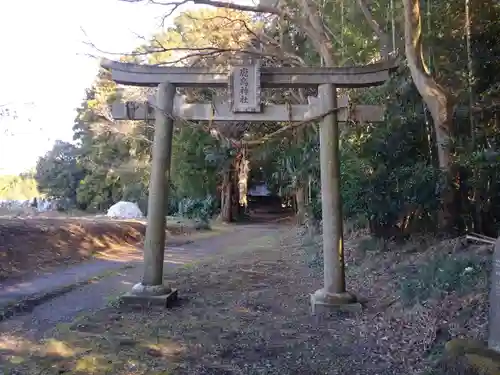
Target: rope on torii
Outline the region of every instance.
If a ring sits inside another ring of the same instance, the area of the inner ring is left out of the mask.
[[[244,141],[240,141],[248,146],[253,146],[262,144],[275,137],[283,133],[291,130],[295,130],[303,126],[308,125],[311,123],[316,122],[321,120],[325,117],[334,113],[342,109],[344,107],[336,107],[324,113],[302,121],[294,123],[290,121],[285,127],[281,128],[276,131],[264,136],[258,140]],[[351,109],[349,112],[349,116],[351,116]]]
[[[220,131],[217,131],[218,136],[225,138],[233,147],[240,148],[244,146],[249,147],[259,146],[276,137],[291,130],[295,130],[301,127],[320,121],[325,117],[345,108],[340,106],[329,110],[323,113],[304,120],[299,122],[291,122],[291,105],[289,105],[289,113],[290,119],[287,124],[287,125],[271,133],[267,134],[256,140],[238,140],[228,137],[223,136]],[[212,131],[216,110],[214,103],[211,103],[210,117],[208,121],[208,126],[201,126],[207,131],[214,135]],[[175,116],[171,114],[163,113],[167,116],[171,118],[175,121],[177,120],[189,125],[199,127],[199,125],[191,121],[179,116]],[[356,108],[356,104],[350,101],[349,100],[348,109],[348,121],[353,122]],[[134,112],[137,106],[131,105],[127,102],[126,105],[127,111],[127,115],[130,119],[134,117],[133,110]],[[157,110],[160,109],[155,105],[145,100],[144,105],[147,107],[152,107]],[[146,111],[144,121],[152,120],[147,114],[150,111]]]

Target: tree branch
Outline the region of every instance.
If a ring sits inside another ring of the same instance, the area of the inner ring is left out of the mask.
[[[331,46],[330,39],[322,26],[320,20],[317,15],[317,8],[313,11],[307,7],[302,11],[307,11],[310,16],[305,18],[300,10],[296,16],[291,13],[286,8],[261,5],[254,6],[238,4],[215,0],[193,0],[194,4],[206,5],[221,8],[258,13],[266,13],[276,15],[294,22],[303,30],[310,39],[318,53],[320,53],[328,66],[334,66],[334,60],[331,51]],[[177,7],[186,3],[185,1],[179,2],[166,2],[166,3],[149,0],[153,4]],[[139,2],[142,0],[120,0],[131,2]]]
[[[266,47],[264,51],[259,51],[253,48],[252,51],[255,54],[260,53],[264,56],[268,56],[279,59],[283,61],[289,60],[292,65],[305,66],[305,61],[297,55],[288,51],[273,38],[262,31],[253,31],[246,21],[240,18],[236,19],[232,19],[226,16],[219,15],[212,17],[203,18],[203,19],[195,17],[188,13],[184,15],[190,19],[196,21],[212,21],[218,19],[228,20],[228,23],[223,25],[225,27],[230,27],[232,24],[237,23],[241,24],[252,37]],[[274,48],[274,52],[269,51],[269,47]],[[242,48],[240,52],[245,53],[245,49]]]
[[[389,35],[383,30],[379,24],[375,19],[372,14],[365,2],[365,0],[357,0],[357,3],[365,18],[376,35],[379,39],[381,46],[381,54],[382,58],[388,58],[390,50],[389,42],[390,40]]]
[[[193,4],[200,4],[212,6],[220,8],[227,8],[241,11],[245,11],[257,13],[268,13],[278,15],[282,15],[283,13],[279,8],[260,5],[254,6],[237,4],[214,0],[193,0]]]

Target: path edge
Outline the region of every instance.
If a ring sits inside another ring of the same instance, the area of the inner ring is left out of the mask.
[[[66,294],[80,287],[88,285],[101,280],[111,275],[110,272],[114,273],[118,273],[124,270],[136,267],[138,265],[132,264],[126,264],[111,271],[107,270],[100,274],[92,276],[84,280],[68,284],[67,285],[42,292],[33,294],[27,297],[20,298],[12,298],[10,301],[0,304],[0,323],[19,314],[26,314],[32,312],[34,308],[51,300]]]

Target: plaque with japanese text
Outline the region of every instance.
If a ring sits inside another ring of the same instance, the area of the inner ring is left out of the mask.
[[[251,64],[233,66],[231,70],[229,84],[229,90],[230,94],[232,111],[236,113],[241,112],[261,112],[261,98],[260,75],[260,63],[257,61]]]

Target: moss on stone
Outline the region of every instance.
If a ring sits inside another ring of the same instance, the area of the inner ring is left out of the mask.
[[[445,348],[445,356],[438,364],[433,374],[440,375],[454,374],[461,375],[500,375],[500,353],[488,348],[485,344],[477,340],[465,339],[453,339],[446,343]]]

